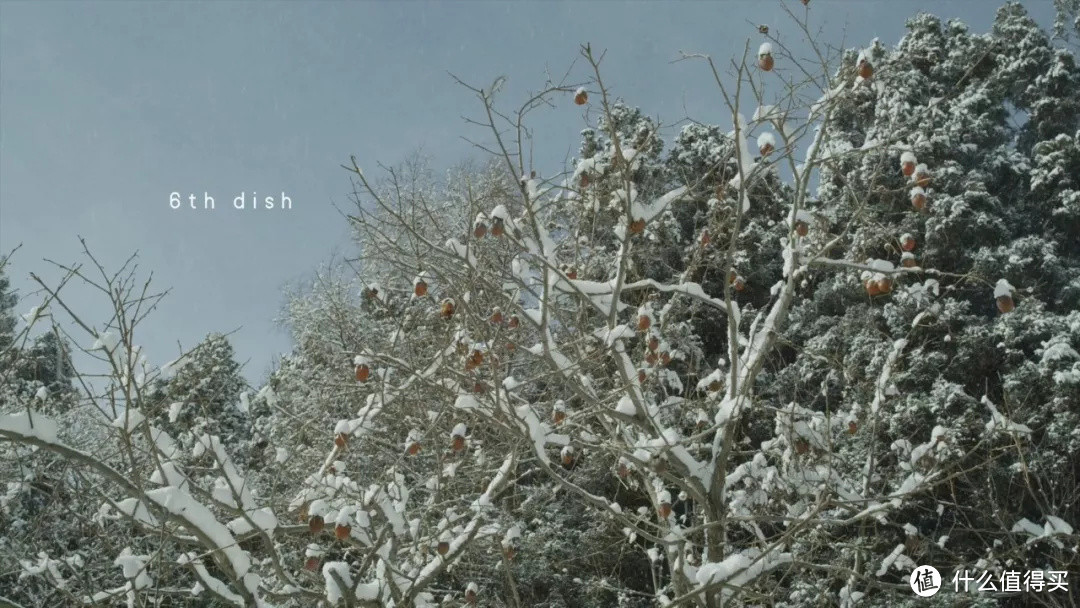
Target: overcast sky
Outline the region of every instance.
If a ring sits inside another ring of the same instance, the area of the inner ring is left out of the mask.
[[[480,107],[447,73],[481,86],[508,75],[502,99],[519,105],[525,93],[542,85],[546,68],[561,76],[570,67],[584,41],[607,51],[603,75],[616,94],[669,124],[687,118],[730,126],[703,62],[671,63],[681,50],[707,53],[724,60],[761,41],[753,24],[768,23],[775,33],[797,35],[776,1],[718,2],[622,2],[595,0],[588,2],[68,2],[0,2],[0,253],[22,244],[8,271],[23,298],[33,293],[30,271],[54,282],[61,274],[42,260],[80,261],[79,235],[110,269],[138,250],[142,269],[153,271],[156,285],[173,291],[136,337],[156,365],[166,362],[210,332],[238,330],[231,339],[250,381],[260,383],[279,354],[290,349],[289,336],[272,323],[283,305],[282,286],[302,280],[332,257],[356,253],[336,207],[347,208],[351,182],[339,165],[354,155],[370,175],[378,162],[395,165],[420,148],[441,168],[477,154],[460,136],[483,136],[462,120]],[[811,23],[833,44],[864,47],[875,37],[892,46],[902,34],[905,19],[921,10],[964,20],[977,32],[987,31],[997,3],[986,0],[932,1],[810,0]],[[585,126],[583,113],[566,99],[537,122],[541,173],[554,174]],[[278,198],[283,190],[292,200],[292,210],[234,210],[231,202],[241,192]],[[70,296],[98,328],[108,318],[99,296],[77,289]],[[216,211],[190,210],[186,196],[196,192],[200,208],[204,191],[215,197]],[[1041,24],[1050,24],[1052,5],[1049,0],[1026,3]],[[169,208],[172,191],[186,197],[180,209]],[[586,73],[579,61],[571,79],[584,80]],[[20,314],[41,299],[20,302]]]

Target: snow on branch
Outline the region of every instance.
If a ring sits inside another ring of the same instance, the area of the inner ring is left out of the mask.
[[[631,203],[631,212],[633,219],[642,219],[647,223],[662,213],[673,203],[681,199],[687,194],[688,190],[687,186],[680,186],[659,197],[652,203],[648,205],[643,205],[634,201]]]
[[[718,587],[725,587],[720,597],[725,598],[745,586],[751,583],[765,573],[781,565],[791,563],[793,559],[792,553],[763,553],[754,547],[731,555],[721,561],[704,564],[694,572],[691,566],[685,567],[700,586],[691,594],[707,593]]]
[[[995,405],[985,394],[980,401],[989,409],[991,416],[991,420],[985,424],[986,430],[991,433],[999,430],[1007,433],[1023,435],[1031,435],[1032,431],[1030,427],[1012,421],[999,411]]]
[[[899,339],[894,342],[879,376],[874,386],[875,387],[874,398],[871,404],[870,409],[873,414],[877,414],[885,400],[889,394],[891,375],[895,367],[901,353],[908,343],[907,339]]]
[[[0,415],[0,435],[6,435],[9,439],[26,438],[31,438],[46,444],[58,444],[57,436],[58,428],[55,421],[42,415],[28,411],[23,413]]]
[[[241,594],[258,599],[259,577],[251,572],[251,562],[248,553],[242,550],[228,527],[220,523],[209,509],[181,488],[170,486],[144,491],[122,474],[93,456],[65,445],[56,439],[56,422],[43,416],[25,413],[0,416],[0,438],[16,441],[49,449],[70,460],[87,465],[121,487],[130,497],[128,516],[136,516],[141,512],[144,520],[152,519],[143,505],[152,505],[155,511],[190,530],[203,545],[224,557],[234,581],[241,585]]]

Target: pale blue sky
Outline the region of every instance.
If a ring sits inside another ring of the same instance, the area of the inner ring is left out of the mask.
[[[209,332],[241,329],[231,338],[250,381],[262,381],[276,356],[291,348],[287,334],[272,323],[283,302],[281,285],[303,279],[331,256],[355,253],[334,204],[348,208],[349,176],[338,166],[352,155],[372,174],[376,163],[395,164],[420,147],[441,167],[476,154],[459,136],[482,136],[460,118],[477,110],[475,99],[451,81],[448,71],[484,87],[501,73],[510,76],[503,97],[519,104],[524,93],[543,84],[545,67],[560,76],[572,63],[582,42],[607,51],[605,78],[616,94],[670,124],[685,117],[726,125],[716,89],[701,62],[671,63],[681,49],[727,58],[760,39],[750,21],[796,34],[776,2],[444,2],[17,2],[0,0],[0,252],[24,243],[9,270],[23,297],[34,288],[26,276],[32,271],[54,281],[60,275],[41,259],[78,260],[80,234],[111,269],[137,249],[159,287],[174,290],[137,336],[157,365],[176,356],[178,342],[188,348]],[[963,19],[977,32],[989,28],[997,1],[811,1],[811,21],[831,43],[864,46],[875,36],[891,46],[902,36],[904,19],[921,10]],[[584,117],[568,102],[536,122],[542,173],[555,173],[568,149],[576,149]],[[267,196],[285,191],[293,201],[292,211],[235,211],[230,203],[240,190]],[[217,200],[217,211],[171,210],[167,202],[171,191],[209,193]],[[1051,22],[1052,5],[1049,0],[1026,4],[1042,24]],[[100,324],[106,311],[90,305],[89,320]],[[582,81],[587,74],[579,63],[573,75]]]

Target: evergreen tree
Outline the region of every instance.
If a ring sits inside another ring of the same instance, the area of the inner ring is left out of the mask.
[[[12,344],[16,323],[14,308],[17,302],[17,297],[10,284],[10,280],[6,275],[6,260],[0,259],[0,352]]]
[[[65,340],[53,331],[49,331],[37,337],[22,358],[22,368],[20,375],[28,381],[41,383],[51,392],[63,392],[72,390],[71,383],[73,371],[69,355],[70,349]]]
[[[840,160],[824,172],[819,197],[843,225],[869,210],[879,221],[855,230],[854,243],[867,258],[898,258],[902,235],[913,235],[918,264],[935,273],[892,296],[865,297],[844,276],[820,276],[791,311],[784,365],[764,377],[765,394],[778,405],[792,399],[823,412],[857,411],[876,399],[873,382],[884,369],[897,341],[905,339],[903,365],[890,376],[885,419],[864,434],[861,425],[841,451],[844,462],[877,461],[876,478],[901,480],[920,464],[905,441],[940,435],[952,440],[951,455],[968,450],[952,487],[914,499],[894,520],[910,522],[927,540],[948,536],[948,543],[925,543],[916,563],[965,565],[981,559],[1002,569],[1009,560],[1031,569],[1056,569],[1073,559],[1040,542],[1009,550],[1014,522],[1080,519],[1078,450],[1079,401],[1080,240],[1075,219],[1076,134],[1080,118],[1075,106],[1080,76],[1072,55],[1055,48],[1019,4],[1008,4],[999,11],[991,34],[973,36],[963,24],[922,14],[908,22],[909,33],[878,66],[879,92],[845,105],[829,136],[841,150],[876,141],[900,140],[933,170],[926,213],[912,213],[909,191],[899,176],[880,179],[874,167],[896,163],[894,155],[869,155],[859,160]],[[986,424],[989,401],[1033,432],[1018,443]],[[1000,315],[991,290],[1000,278],[1016,286],[1017,311]],[[895,538],[860,538],[840,553],[856,559],[878,541],[885,552]],[[863,206],[851,206],[844,195],[850,185],[869,194]],[[888,449],[899,449],[899,463],[886,465]]]
[[[148,398],[154,405],[156,424],[189,446],[202,434],[217,435],[224,444],[235,450],[234,459],[244,453],[240,446],[250,439],[250,425],[248,413],[241,397],[247,385],[240,371],[242,366],[235,360],[233,348],[225,336],[217,333],[209,335],[188,353],[176,367],[175,376],[156,382]]]
[[[1055,11],[1054,32],[1055,38],[1059,38],[1067,41],[1071,40],[1072,35],[1076,34],[1080,34],[1080,0],[1054,0]]]

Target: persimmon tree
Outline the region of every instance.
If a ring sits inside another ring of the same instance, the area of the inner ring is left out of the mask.
[[[724,67],[702,54],[683,57],[703,61],[731,118],[731,131],[694,123],[683,129],[668,160],[661,161],[660,127],[612,97],[593,48],[581,49],[591,73],[585,85],[550,85],[508,113],[496,103],[499,86],[470,88],[480,101],[487,142],[477,144],[496,159],[489,172],[444,200],[408,191],[394,172],[382,187],[352,163],[360,197],[354,221],[364,245],[363,272],[393,297],[392,314],[402,321],[391,350],[364,349],[359,356],[375,370],[423,383],[425,396],[454,406],[450,418],[517,440],[550,481],[614,523],[661,568],[650,592],[664,605],[775,601],[777,580],[786,580],[793,605],[830,595],[845,604],[869,597],[888,603],[908,594],[907,576],[918,562],[999,569],[1022,560],[1058,572],[1065,554],[1015,544],[1019,534],[1076,539],[1061,514],[1075,513],[1075,499],[1048,500],[1046,487],[1027,478],[1024,485],[1037,510],[998,493],[973,501],[970,492],[1002,474],[1003,461],[1065,453],[1060,434],[1040,451],[1031,445],[1032,427],[1010,419],[1013,393],[1001,384],[1002,368],[961,379],[924,368],[935,357],[969,357],[972,342],[953,355],[945,333],[961,309],[968,327],[1007,328],[1023,278],[1009,264],[989,263],[994,248],[1028,248],[1032,229],[1004,207],[1026,177],[1009,136],[1028,148],[1076,121],[1067,90],[1077,79],[1071,56],[1055,50],[1016,4],[1001,10],[992,36],[971,36],[962,25],[920,16],[896,51],[878,44],[832,57],[811,41],[821,64],[800,63],[778,37]],[[528,160],[527,114],[570,94],[597,122],[583,133],[581,157],[554,178]],[[638,508],[575,483],[576,470],[586,461],[600,461],[647,505]],[[1061,83],[1053,93],[1038,92],[1041,75],[1023,81],[1016,65],[1027,63]],[[1038,114],[1028,126],[1010,131],[1003,108],[1010,104]],[[409,272],[424,276],[424,297],[409,292]],[[988,221],[1004,228],[982,243],[976,233]],[[1056,321],[1063,343],[1075,344],[1065,316]],[[965,198],[1001,197],[977,213]],[[1046,522],[1030,528],[1024,513]],[[985,174],[1007,166],[1011,176]],[[988,502],[999,516],[984,517]]]

